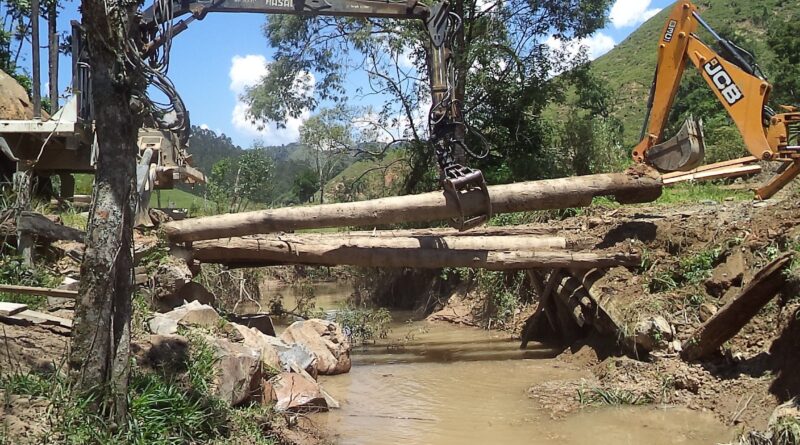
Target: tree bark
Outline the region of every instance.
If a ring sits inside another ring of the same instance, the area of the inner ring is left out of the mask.
[[[59,36],[57,28],[57,0],[52,0],[48,6],[48,66],[49,88],[50,110],[51,115],[58,111],[59,107],[59,96],[58,98],[59,87],[58,83],[59,79],[58,72],[59,40]]]
[[[137,152],[136,138],[140,122],[131,109],[130,104],[134,91],[143,91],[142,75],[125,64],[126,43],[129,39],[138,40],[135,16],[137,2],[120,3],[113,1],[83,0],[81,9],[91,63],[92,97],[97,139],[100,148],[96,167],[92,206],[90,210],[84,259],[81,266],[81,278],[76,307],[69,362],[77,394],[94,394],[99,403],[106,403],[114,420],[122,427],[127,423],[127,392],[130,369],[130,324],[133,283],[132,226],[135,208],[135,168]]]
[[[394,197],[351,203],[345,203],[266,210],[206,217],[168,223],[162,226],[169,239],[174,242],[204,240],[303,229],[351,226],[370,226],[399,223],[443,220],[460,216],[458,204],[448,195],[440,191],[418,195]],[[606,174],[519,183],[489,187],[489,192],[495,214],[586,206],[591,204],[593,197],[610,195],[624,203],[647,202],[654,200],[660,196],[662,184],[659,178],[631,171],[626,173]],[[480,215],[486,207],[483,196],[479,194],[467,194],[460,199],[465,216]]]
[[[217,263],[235,266],[240,265],[252,266],[286,264],[327,265],[346,265],[369,267],[397,268],[401,267],[424,268],[461,267],[483,268],[491,270],[517,270],[539,268],[579,267],[583,268],[608,267],[623,265],[636,265],[640,260],[637,254],[613,252],[576,252],[549,250],[511,250],[455,249],[444,247],[394,247],[388,242],[382,246],[376,242],[361,245],[355,242],[333,244],[296,242],[288,239],[254,239],[232,238],[225,240],[200,241],[193,244],[189,255],[195,260],[205,263]],[[383,238],[373,241],[388,241]]]
[[[786,284],[785,268],[791,263],[792,254],[785,254],[764,267],[745,288],[738,297],[723,307],[702,325],[696,331],[682,346],[682,356],[685,360],[694,361],[707,356],[719,350],[722,345],[738,333]]]

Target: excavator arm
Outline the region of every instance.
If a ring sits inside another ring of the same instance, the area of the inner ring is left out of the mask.
[[[674,7],[660,37],[657,62],[641,141],[633,151],[634,161],[647,163],[662,171],[684,171],[693,169],[701,163],[704,148],[701,124],[690,119],[676,138],[662,142],[663,132],[686,65],[692,63],[735,123],[749,152],[758,159],[781,161],[794,164],[770,183],[756,192],[761,199],[771,196],[800,172],[795,163],[800,157],[800,148],[796,140],[797,128],[800,124],[800,113],[787,106],[788,113],[776,114],[767,105],[772,87],[763,75],[750,54],[718,35],[700,16],[694,4],[685,0]],[[696,32],[700,26],[709,31],[720,47],[719,53],[701,41]]]
[[[470,217],[461,212],[461,216],[452,222],[457,229],[464,230],[480,225],[491,217],[492,211],[487,188],[482,172],[459,164],[456,160],[456,153],[465,148],[465,138],[467,127],[463,120],[460,102],[453,95],[454,76],[450,43],[456,26],[460,26],[460,19],[453,14],[447,1],[441,1],[429,7],[415,0],[404,2],[392,2],[373,0],[192,0],[170,1],[157,1],[142,13],[142,34],[146,37],[140,54],[153,63],[158,63],[157,53],[168,44],[173,37],[185,30],[192,21],[202,19],[210,12],[284,14],[311,16],[335,16],[403,19],[417,19],[423,22],[429,34],[431,54],[429,58],[432,105],[429,115],[431,140],[442,175],[442,184],[445,191],[461,210],[461,197],[468,193],[482,194],[486,205],[486,212],[476,217]],[[174,22],[184,16],[190,17]]]

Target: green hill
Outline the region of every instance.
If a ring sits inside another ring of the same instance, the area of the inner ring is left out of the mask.
[[[616,102],[613,114],[623,122],[625,145],[632,147],[638,141],[656,61],[656,50],[661,31],[672,8],[671,4],[648,21],[608,53],[593,62],[593,72],[605,80],[612,91],[616,93]],[[752,50],[760,64],[769,74],[769,66],[775,56],[765,42],[767,27],[771,20],[786,14],[792,8],[797,8],[796,3],[777,0],[704,0],[696,2],[702,16],[715,30],[744,47]],[[714,43],[710,35],[703,31],[698,34],[708,44]],[[690,63],[686,71],[694,70]]]

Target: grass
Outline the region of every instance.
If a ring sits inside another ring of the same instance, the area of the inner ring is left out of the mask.
[[[581,389],[578,390],[578,399],[581,405],[600,406],[638,406],[652,403],[654,400],[652,396],[646,393],[642,394],[638,394],[632,391],[620,389],[608,389],[595,387],[587,390]]]
[[[129,415],[127,425],[123,428],[107,423],[103,406],[90,396],[75,396],[68,380],[60,373],[47,374],[34,372],[9,374],[0,377],[0,388],[6,396],[6,404],[11,394],[49,399],[48,417],[40,420],[48,423],[50,429],[41,440],[50,443],[63,443],[77,445],[111,444],[172,445],[201,443],[214,444],[235,444],[272,445],[278,442],[266,432],[274,418],[274,414],[269,407],[253,406],[236,410],[210,394],[215,359],[212,348],[199,336],[191,336],[190,354],[187,363],[185,375],[171,375],[134,368],[129,387]],[[5,432],[0,432],[0,443],[11,443]]]
[[[59,285],[59,278],[53,275],[43,267],[39,266],[30,267],[26,266],[21,258],[10,256],[0,257],[0,284],[18,285],[51,288]],[[29,295],[12,293],[0,292],[0,301],[24,304],[28,305],[32,309],[38,309],[44,307],[47,302],[47,298],[43,296]]]
[[[723,252],[723,247],[716,247],[698,252],[692,255],[686,256],[680,259],[678,265],[674,268],[657,271],[651,276],[648,287],[652,293],[671,291],[685,285],[696,285],[701,283],[710,277],[714,268],[718,263]],[[730,241],[727,245],[731,245]]]
[[[664,188],[662,196],[654,203],[661,205],[690,204],[710,201],[721,203],[727,199],[731,199],[735,201],[745,201],[753,199],[753,194],[750,190],[731,189],[722,187],[718,184],[713,182],[702,182],[698,183],[684,183]]]

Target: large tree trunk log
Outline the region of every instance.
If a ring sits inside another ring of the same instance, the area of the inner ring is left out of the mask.
[[[136,143],[140,122],[130,109],[135,91],[142,91],[145,83],[141,72],[127,64],[125,55],[130,40],[138,41],[137,3],[94,0],[83,0],[81,7],[91,63],[92,98],[99,152],[96,168],[93,198],[87,229],[85,256],[81,266],[79,295],[77,299],[69,363],[78,394],[94,394],[98,404],[106,404],[117,425],[122,428],[127,424],[127,403],[130,366],[130,334],[131,302],[133,291],[133,222],[135,203],[135,167],[138,150]]]
[[[392,237],[343,234],[287,234],[262,239],[297,244],[310,245],[314,244],[368,248],[416,249],[420,248],[460,250],[505,250],[509,251],[543,249],[567,249],[567,242],[565,238],[553,236],[545,237],[523,236],[423,236]]]
[[[692,361],[705,357],[719,350],[722,345],[738,333],[786,284],[784,269],[791,263],[792,254],[785,254],[772,262],[759,271],[754,278],[745,288],[739,296],[719,310],[716,314],[706,321],[682,346],[682,356],[685,360]]]
[[[342,244],[309,243],[272,239],[251,239],[234,238],[225,240],[202,241],[194,243],[190,254],[193,259],[201,262],[251,266],[285,264],[328,265],[349,265],[365,267],[403,267],[426,268],[461,267],[483,268],[493,270],[512,270],[540,268],[577,267],[607,267],[638,264],[639,257],[635,254],[601,252],[597,253],[556,251],[552,250],[525,250],[521,251],[473,249],[457,250],[444,247],[381,247],[373,241],[364,246],[354,242]]]
[[[397,223],[446,220],[460,216],[457,203],[442,191],[423,194],[387,198],[358,202],[266,210],[206,217],[168,223],[162,226],[172,242],[205,240],[303,229],[352,226],[372,226]],[[624,203],[648,202],[660,197],[662,184],[659,178],[635,171],[625,173],[607,174],[491,186],[489,191],[494,213],[498,214],[547,209],[558,209],[589,206],[593,197],[610,195]],[[462,198],[462,207],[466,216],[480,215],[486,207],[483,196],[479,194],[468,194]]]

